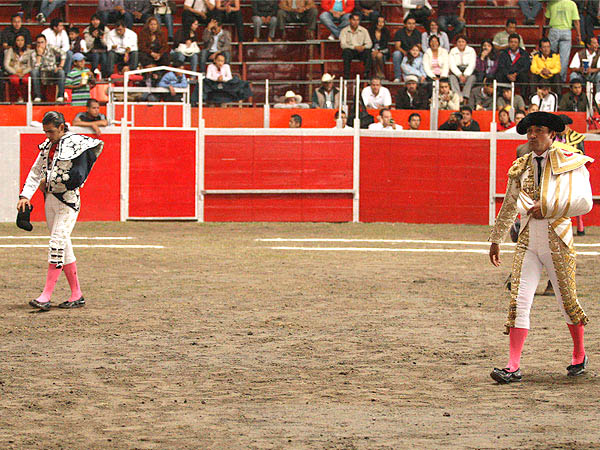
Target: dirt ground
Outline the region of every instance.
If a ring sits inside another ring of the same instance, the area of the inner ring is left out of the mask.
[[[499,387],[488,375],[492,368],[506,365],[508,340],[503,331],[508,295],[503,286],[513,254],[503,253],[503,268],[493,268],[486,254],[462,253],[274,250],[273,246],[423,248],[466,248],[449,244],[354,242],[262,242],[259,238],[423,239],[485,241],[489,227],[388,224],[207,224],[185,223],[79,223],[73,236],[131,236],[128,241],[78,241],[74,244],[163,245],[163,249],[75,248],[86,308],[35,313],[26,303],[38,295],[45,278],[45,248],[0,248],[4,269],[0,273],[0,449],[95,449],[313,448],[320,449],[476,448],[600,449],[600,369],[598,285],[600,262],[599,256],[579,256],[578,293],[591,319],[585,333],[590,366],[587,374],[574,380],[565,376],[572,349],[570,335],[552,297],[536,296],[532,314],[532,326],[522,359],[523,383]],[[61,276],[52,302],[57,304],[68,297],[67,281]],[[589,228],[579,243],[600,243],[600,228]],[[0,224],[0,235],[27,235],[10,224]],[[0,240],[0,244],[46,244],[45,240]],[[45,235],[45,224],[36,224],[32,234]],[[488,245],[468,246],[487,250]]]

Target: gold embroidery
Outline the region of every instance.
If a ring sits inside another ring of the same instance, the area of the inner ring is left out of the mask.
[[[520,234],[515,251],[513,261],[511,276],[511,287],[510,298],[507,322],[506,320],[504,334],[509,334],[510,328],[514,327],[516,318],[517,308],[517,298],[519,290],[522,267],[525,254],[529,244],[529,224],[527,224]]]

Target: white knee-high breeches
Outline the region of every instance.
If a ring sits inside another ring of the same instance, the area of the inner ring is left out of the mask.
[[[77,221],[78,213],[79,212],[61,202],[53,194],[46,194],[45,201],[45,211],[47,226],[50,232],[50,237],[48,259],[49,264],[55,264],[59,267],[76,261],[71,241],[71,234]]]
[[[572,324],[570,319],[564,308],[563,301],[560,291],[557,277],[552,258],[551,251],[549,245],[548,226],[549,228],[548,220],[538,220],[531,218],[528,223],[529,229],[529,245],[523,259],[519,288],[516,301],[517,305],[516,312],[515,327],[530,329],[530,312],[534,297],[541,275],[543,269],[545,268],[553,287],[557,302],[560,310],[568,323]]]

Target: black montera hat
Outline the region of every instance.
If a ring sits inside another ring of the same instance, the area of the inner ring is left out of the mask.
[[[559,116],[562,122],[566,125],[572,124],[573,122],[573,121],[568,115],[564,114],[560,114]]]
[[[565,125],[559,116],[548,112],[537,111],[529,114],[518,123],[517,128],[517,133],[523,135],[527,133],[527,129],[532,125],[545,126],[553,131],[560,132],[564,131]]]

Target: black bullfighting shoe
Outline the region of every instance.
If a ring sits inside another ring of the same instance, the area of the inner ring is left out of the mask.
[[[66,301],[58,305],[59,308],[67,309],[78,308],[85,306],[85,301],[84,297],[82,297],[77,300],[73,301]]]
[[[43,311],[49,311],[51,307],[51,303],[49,302],[40,302],[36,299],[29,302],[29,305],[35,308],[37,308]]]
[[[508,384],[512,382],[520,382],[522,379],[522,375],[520,369],[518,369],[514,372],[510,372],[507,368],[502,369],[494,368],[490,375],[492,379],[496,381],[500,384]]]
[[[588,363],[588,358],[586,354],[582,363],[574,365],[569,365],[567,368],[568,376],[578,376],[583,374],[584,373]]]

